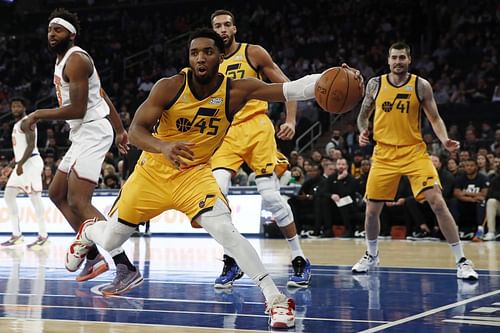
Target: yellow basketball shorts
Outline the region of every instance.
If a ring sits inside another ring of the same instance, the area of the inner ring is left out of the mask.
[[[227,169],[236,172],[245,161],[257,176],[271,175],[276,167],[276,173],[280,176],[288,169],[288,162],[286,157],[277,150],[274,127],[270,119],[264,114],[259,114],[254,117],[241,123],[231,126],[222,144],[211,159],[211,165],[213,170],[218,169]]]
[[[132,174],[123,186],[115,203],[109,213],[110,217],[118,210],[118,218],[121,223],[135,225],[153,218],[167,210],[174,209],[185,213],[192,222],[193,226],[198,227],[194,220],[203,213],[211,209],[219,198],[228,204],[213,175],[209,165],[199,165],[188,169],[180,170],[171,167],[161,155],[153,157],[148,153],[143,153],[140,158]]]
[[[417,200],[424,200],[423,191],[426,189],[431,188],[436,184],[441,187],[438,174],[427,152],[425,143],[421,143],[409,146],[398,146],[386,145],[377,143],[375,147],[372,159],[372,165],[368,177],[365,196],[368,199],[376,201],[393,201],[396,195],[401,176],[406,175],[410,182],[413,194]]]

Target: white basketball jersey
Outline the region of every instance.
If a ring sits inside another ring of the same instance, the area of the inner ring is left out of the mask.
[[[102,119],[110,113],[109,107],[104,99],[101,95],[101,85],[98,73],[93,63],[93,72],[89,79],[87,110],[83,118],[79,119],[66,120],[72,129],[80,125],[84,122],[88,122],[93,120]],[[66,53],[59,63],[56,61],[54,73],[54,83],[59,104],[60,107],[66,106],[71,103],[70,99],[69,82],[64,81],[63,71],[69,56],[75,52],[80,52],[86,54],[91,59],[87,52],[77,46],[72,46]]]
[[[27,142],[25,133],[21,130],[21,121],[27,118],[27,116],[15,123],[12,133],[12,141],[15,159],[16,163],[21,160],[28,145]],[[36,145],[37,139],[37,130],[35,126],[35,146],[31,154],[37,154],[39,153],[38,149]]]

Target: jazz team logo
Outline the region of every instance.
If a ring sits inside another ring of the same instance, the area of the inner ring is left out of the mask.
[[[398,93],[392,102],[390,101],[384,101],[382,105],[382,108],[384,112],[388,112],[392,111],[394,104],[397,102],[396,108],[402,113],[407,113],[409,112],[410,104],[410,100],[411,94],[403,93]]]
[[[176,128],[181,132],[186,132],[192,129],[198,130],[200,134],[212,135],[216,135],[220,126],[218,124],[222,118],[218,118],[219,109],[200,107],[192,120],[185,118],[181,117],[176,120]]]

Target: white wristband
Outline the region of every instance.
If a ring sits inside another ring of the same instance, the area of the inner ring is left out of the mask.
[[[320,78],[321,74],[312,74],[303,77],[297,80],[292,81],[283,83],[283,93],[287,101],[301,101],[311,99],[315,97],[314,89],[316,81]]]

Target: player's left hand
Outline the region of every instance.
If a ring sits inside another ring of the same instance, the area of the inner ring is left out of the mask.
[[[289,122],[286,122],[280,125],[279,133],[278,131],[277,136],[277,137],[282,140],[292,140],[295,134],[295,124],[293,124]]]
[[[459,149],[460,147],[460,142],[455,140],[449,139],[447,141],[443,142],[444,147],[449,151],[452,152]]]
[[[129,149],[130,149],[128,145],[129,144],[128,137],[128,133],[124,130],[123,132],[117,133],[116,134],[115,143],[119,150],[120,154],[125,155],[127,154]]]
[[[365,92],[364,78],[363,77],[360,71],[360,70],[351,67],[345,63],[342,63],[341,67],[352,71],[354,72],[355,76],[359,83],[358,83],[360,88],[362,91],[362,96],[364,96]]]
[[[17,164],[16,170],[16,174],[19,176],[21,176],[23,173],[23,165],[21,164]]]

